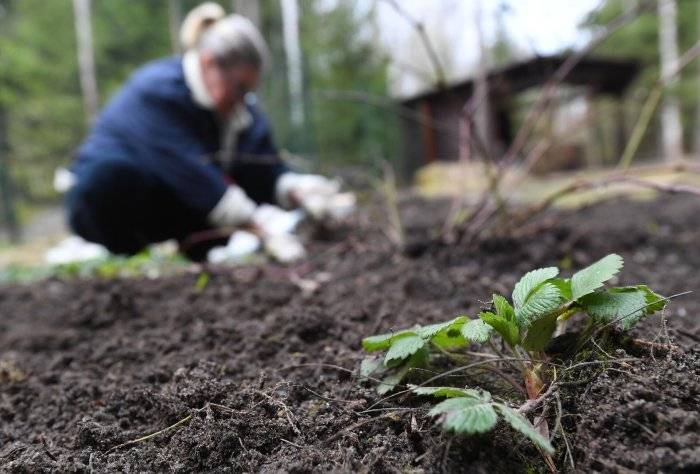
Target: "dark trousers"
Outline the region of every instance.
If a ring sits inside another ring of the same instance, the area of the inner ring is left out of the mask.
[[[181,202],[156,178],[125,159],[116,158],[103,160],[90,164],[82,171],[77,184],[67,194],[68,223],[74,232],[86,240],[104,245],[111,253],[135,255],[149,244],[174,239],[181,242],[192,234],[210,229],[204,216],[197,215]],[[213,242],[203,247],[199,247],[188,253],[189,257],[198,260],[204,258],[209,247],[221,243]]]

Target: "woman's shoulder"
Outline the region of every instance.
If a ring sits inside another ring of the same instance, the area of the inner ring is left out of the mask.
[[[134,72],[128,83],[128,87],[131,87],[143,94],[162,97],[172,96],[183,97],[189,97],[189,91],[185,82],[181,56],[172,56],[150,62],[142,66]]]

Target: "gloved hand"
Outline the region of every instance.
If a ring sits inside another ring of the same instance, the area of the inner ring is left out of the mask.
[[[238,226],[250,222],[256,209],[256,204],[245,193],[239,186],[232,185],[229,186],[220,200],[207,216],[209,222],[215,226],[220,227],[225,227]]]
[[[319,175],[293,173],[289,172],[282,175],[278,180],[276,190],[278,202],[284,207],[288,208],[296,206],[300,206],[310,214],[315,220],[339,220],[348,216],[355,209],[355,196],[351,193],[340,193],[340,181],[332,180]]]

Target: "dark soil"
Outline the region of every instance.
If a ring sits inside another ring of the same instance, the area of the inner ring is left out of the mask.
[[[313,258],[291,269],[273,266],[212,269],[210,282],[200,293],[195,289],[196,273],[154,280],[71,281],[55,280],[0,288],[0,470],[7,472],[203,471],[230,472],[498,472],[547,471],[534,447],[506,428],[476,438],[453,438],[437,431],[426,416],[427,402],[398,396],[374,407],[384,410],[362,413],[379,400],[371,384],[357,380],[357,368],[363,356],[359,343],[365,335],[476,313],[494,290],[506,294],[522,273],[547,264],[580,268],[613,251],[627,260],[619,283],[645,282],[662,294],[700,289],[700,201],[676,197],[648,203],[610,202],[571,214],[547,216],[557,224],[520,238],[491,238],[472,249],[431,244],[430,235],[447,211],[446,202],[408,201],[402,208],[411,245],[410,255],[396,253],[369,215],[360,218],[359,228],[341,237],[326,234],[314,243]],[[631,337],[680,346],[676,353],[627,344],[610,356],[638,357],[638,361],[589,367],[573,374],[547,406],[559,470],[572,469],[564,438],[554,430],[557,402],[563,407],[561,420],[577,472],[698,472],[700,468],[700,352],[700,298],[693,294],[674,300],[664,318],[649,318],[634,330]],[[119,445],[183,421],[180,425],[150,439],[115,449]]]

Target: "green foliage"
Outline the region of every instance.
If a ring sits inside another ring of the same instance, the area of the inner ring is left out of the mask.
[[[300,3],[300,37],[303,65],[305,122],[302,129],[290,121],[290,100],[287,82],[286,56],[284,50],[280,4],[279,0],[263,0],[263,31],[269,42],[273,58],[272,70],[266,75],[263,85],[262,98],[274,126],[276,140],[281,147],[303,156],[313,156],[312,166],[320,168],[362,165],[364,173],[382,159],[389,160],[396,156],[398,122],[394,111],[377,103],[391,103],[388,93],[388,58],[378,46],[379,41],[374,19],[374,6],[360,7],[354,2],[325,2],[321,0],[306,0]]]
[[[486,392],[477,397],[463,397],[449,398],[441,402],[432,408],[429,413],[430,416],[438,416],[444,430],[462,434],[470,435],[490,431],[495,425],[497,421],[497,415],[493,407],[490,397]]]
[[[0,283],[31,282],[51,278],[100,278],[109,279],[113,278],[147,276],[154,277],[181,271],[189,265],[188,261],[179,255],[172,255],[156,251],[145,251],[133,256],[119,256],[115,255],[62,265],[48,265],[36,267],[11,266],[0,271]]]
[[[411,391],[417,395],[428,395],[438,397],[447,397],[447,399],[439,403],[430,410],[429,415],[438,417],[443,429],[458,434],[470,435],[487,432],[494,428],[498,420],[498,414],[514,429],[522,434],[547,453],[554,454],[554,449],[549,440],[542,436],[530,422],[520,413],[504,404],[492,401],[490,393],[471,389],[461,389],[450,387],[426,387],[412,386]]]
[[[429,357],[432,348],[439,351],[445,349],[462,347],[470,341],[475,342],[479,340],[485,342],[488,335],[489,329],[482,327],[480,321],[468,320],[464,315],[449,321],[408,330],[367,337],[363,339],[362,346],[366,351],[371,352],[386,350],[386,355],[381,363],[376,359],[366,359],[362,365],[362,374],[366,377],[372,374],[391,372],[378,388],[379,393],[384,393],[391,390],[407,376],[413,368],[423,366]],[[469,325],[468,336],[464,336],[463,327]],[[474,321],[479,324],[473,326]]]
[[[515,309],[516,321],[520,327],[526,327],[539,315],[546,314],[556,309],[561,300],[561,296],[558,288],[549,281],[557,276],[560,271],[555,267],[549,267],[531,271],[524,275],[515,286],[512,295],[513,302]]]
[[[414,333],[407,333],[395,338],[386,354],[385,361],[385,365],[389,365],[393,362],[403,360],[419,351],[426,343],[425,339]]]
[[[517,346],[520,342],[520,332],[514,310],[508,301],[502,295],[494,294],[492,298],[496,314],[488,311],[480,313],[480,318],[489,325],[512,347]]]
[[[527,330],[526,334],[522,342],[522,346],[529,351],[540,351],[544,350],[556,328],[558,315],[555,311],[549,314],[536,320],[532,324]]]
[[[521,414],[515,410],[503,404],[495,404],[496,410],[502,415],[504,419],[511,427],[531,440],[536,445],[541,448],[546,452],[550,454],[554,454],[554,449],[549,440],[542,436],[529,421]]]
[[[367,352],[387,351],[383,361],[378,358],[363,361],[361,370],[363,377],[379,371],[385,376],[378,388],[379,393],[387,393],[403,381],[412,368],[430,365],[433,360],[446,357],[450,361],[461,362],[469,353],[459,353],[461,349],[473,344],[487,344],[495,332],[516,354],[526,354],[530,360],[515,366],[521,371],[526,385],[538,386],[538,392],[547,381],[541,373],[544,366],[540,361],[557,327],[557,322],[565,320],[578,312],[589,318],[589,323],[603,329],[616,323],[623,331],[632,328],[641,318],[664,309],[666,300],[644,285],[603,288],[604,283],[614,277],[622,267],[623,261],[620,256],[612,254],[577,272],[570,279],[558,277],[559,270],[553,267],[538,269],[527,273],[518,281],[513,291],[513,306],[505,297],[493,294],[493,311],[481,311],[477,320],[461,316],[447,322],[364,338],[362,345]],[[545,452],[552,453],[553,449],[549,441],[541,435],[523,415],[501,403],[494,402],[488,392],[451,387],[425,387],[408,385],[414,394],[448,398],[432,408],[429,415],[436,416],[445,430],[461,434],[472,434],[490,431],[495,425],[499,415],[514,429],[529,439]]]
[[[476,390],[470,389],[464,389],[453,387],[428,387],[413,385],[409,385],[409,387],[414,394],[419,395],[428,395],[438,397],[444,397],[448,398],[457,397],[479,397],[480,393]]]
[[[581,305],[589,315],[603,322],[618,325],[624,330],[630,330],[643,316],[652,314],[663,309],[665,302],[661,297],[652,291],[645,285],[638,285],[633,287],[613,288],[588,295],[581,300]]]
[[[536,290],[541,287],[544,283],[558,275],[559,271],[556,267],[548,267],[534,270],[525,274],[516,284],[512,294],[512,298],[517,314],[518,308],[525,306]]]
[[[563,301],[561,293],[558,287],[552,283],[547,281],[541,284],[534,290],[530,294],[523,305],[519,307],[515,306],[516,317],[516,321],[521,328],[527,328],[538,319],[558,309]]]
[[[13,179],[21,194],[29,200],[46,200],[57,198],[51,185],[55,168],[70,162],[74,150],[87,132],[79,82],[73,12],[72,3],[67,1],[15,0],[4,2],[8,12],[0,20],[0,107],[4,107],[8,117],[10,153]],[[120,0],[102,0],[93,2],[92,17],[97,80],[102,103],[106,102],[115,90],[137,67],[146,62],[171,53],[168,26],[167,1],[127,2]]]
[[[477,343],[484,343],[489,340],[492,329],[493,328],[480,319],[474,319],[476,320],[471,320],[462,326],[461,331],[462,336],[467,340]]]
[[[195,290],[199,293],[203,292],[208,284],[210,280],[210,274],[207,272],[201,272],[198,277],[195,284]]]
[[[612,254],[607,256],[590,266],[574,274],[571,279],[571,299],[576,300],[602,287],[605,282],[609,280],[619,272],[623,265],[623,259],[618,255]]]
[[[659,78],[659,44],[658,35],[659,23],[656,9],[654,4],[650,9],[606,39],[596,50],[596,54],[605,57],[614,57],[637,60],[642,67],[640,78],[637,82],[638,91],[632,92],[631,97],[646,96],[650,87]],[[687,143],[691,143],[695,140],[698,127],[696,112],[700,99],[697,82],[700,65],[696,64],[684,69],[679,76],[679,81],[666,92],[675,95],[681,103],[682,118],[685,138]],[[677,33],[680,54],[692,47],[700,35],[698,18],[700,6],[700,2],[692,0],[678,0]],[[629,9],[632,4],[642,2],[626,0],[603,0],[597,8],[583,22],[582,27],[594,32],[607,25],[615,18]],[[627,115],[633,118],[637,115],[642,102],[636,99],[628,102],[630,110]],[[646,144],[649,154],[657,154],[653,141],[649,140]]]

